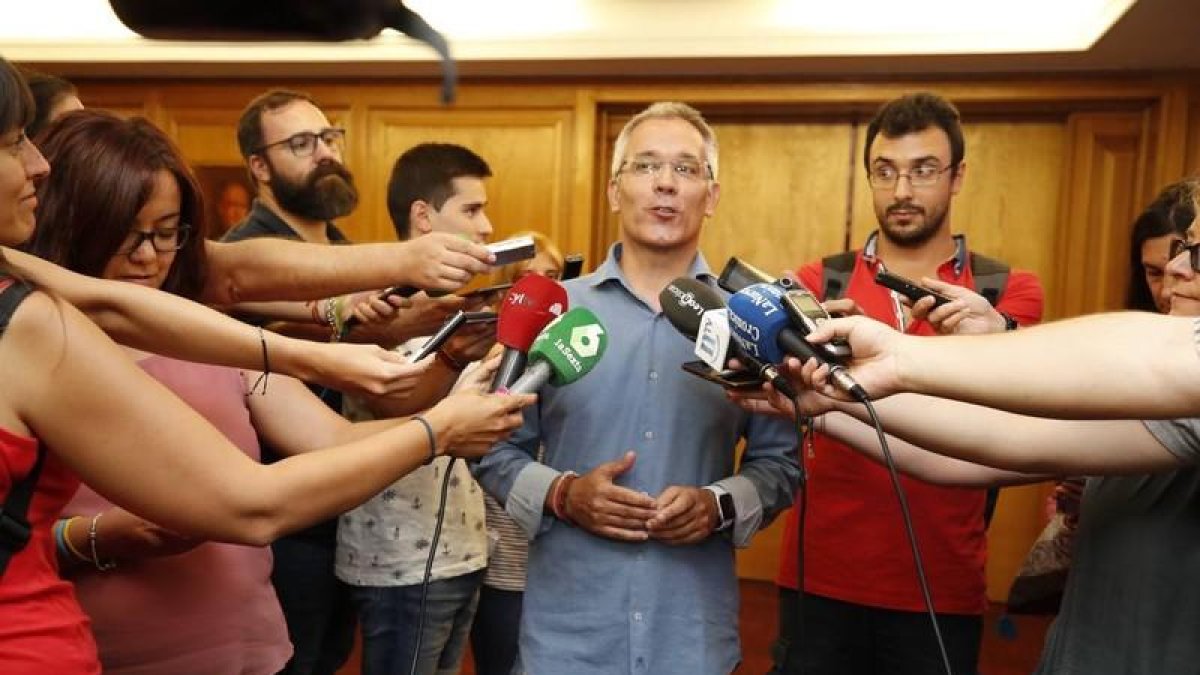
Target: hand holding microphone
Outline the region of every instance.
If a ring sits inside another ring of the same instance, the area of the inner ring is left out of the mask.
[[[730,321],[734,341],[748,354],[767,363],[782,364],[788,354],[803,360],[814,359],[828,367],[828,376],[837,387],[859,401],[867,398],[866,391],[851,377],[839,361],[849,354],[819,341],[810,344],[797,329],[798,324],[805,335],[812,334],[830,319],[809,324],[797,320],[802,310],[785,308],[785,291],[774,284],[758,283],[749,286],[731,296],[729,303]]]

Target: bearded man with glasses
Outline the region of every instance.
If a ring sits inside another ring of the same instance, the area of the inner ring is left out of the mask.
[[[307,94],[284,90],[271,90],[254,99],[243,112],[238,124],[237,140],[257,194],[248,217],[223,237],[226,242],[259,237],[279,237],[321,244],[350,243],[333,221],[353,213],[359,198],[353,177],[342,161],[346,131],[332,126],[320,108]],[[275,559],[272,580],[282,606],[295,652],[284,673],[299,675],[332,675],[349,658],[356,621],[349,588],[334,576],[337,518],[281,538],[272,544]],[[269,325],[274,331],[321,341],[330,338],[327,327],[277,321]],[[313,389],[339,415],[342,407],[341,393],[324,388]],[[263,461],[274,461],[280,456],[264,442],[262,449]]]
[[[1000,332],[1040,320],[1044,293],[1036,276],[968,251],[965,236],[951,233],[950,205],[965,183],[965,145],[958,111],[947,101],[932,93],[915,93],[886,102],[868,125],[863,159],[879,229],[871,234],[861,250],[832,255],[799,267],[798,280],[824,300],[829,312],[866,315],[910,334]],[[803,672],[807,675],[924,674],[943,670],[936,644],[886,470],[855,450],[818,433],[803,453],[810,475],[804,537],[804,588],[798,592],[798,510],[789,514],[777,582],[780,589],[780,633],[773,649],[774,674]],[[904,482],[940,628],[954,673],[976,673],[987,596],[985,579],[987,492],[982,489],[945,488],[906,477]],[[952,299],[936,310],[930,297],[913,304],[873,280],[884,267]]]

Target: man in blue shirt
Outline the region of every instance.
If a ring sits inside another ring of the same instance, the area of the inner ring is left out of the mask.
[[[526,672],[536,674],[679,673],[688,675],[730,673],[740,661],[737,624],[738,594],[734,552],[791,503],[799,474],[791,425],[743,413],[717,386],[681,371],[680,364],[694,359],[692,342],[680,334],[660,311],[659,293],[673,279],[685,275],[713,283],[713,277],[698,247],[703,222],[713,211],[719,198],[717,141],[699,112],[681,103],[657,103],[630,120],[616,140],[607,199],[622,223],[620,238],[596,273],[566,283],[571,305],[587,307],[597,315],[610,336],[607,352],[588,376],[567,387],[542,389],[538,405],[526,410],[525,425],[479,464],[476,476],[532,538],[519,658]],[[748,442],[740,466],[735,474],[735,446],[743,436]],[[532,459],[540,442],[546,447],[544,464]]]

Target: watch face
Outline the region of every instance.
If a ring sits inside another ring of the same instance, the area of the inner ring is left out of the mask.
[[[727,492],[719,496],[719,504],[722,518],[725,523],[732,523],[735,519],[735,512],[733,496]]]

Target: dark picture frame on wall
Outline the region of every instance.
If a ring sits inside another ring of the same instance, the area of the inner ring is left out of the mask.
[[[195,171],[205,203],[206,233],[209,239],[218,239],[227,231],[242,221],[249,212],[254,195],[245,167],[240,165],[221,165],[219,166],[197,166]]]

